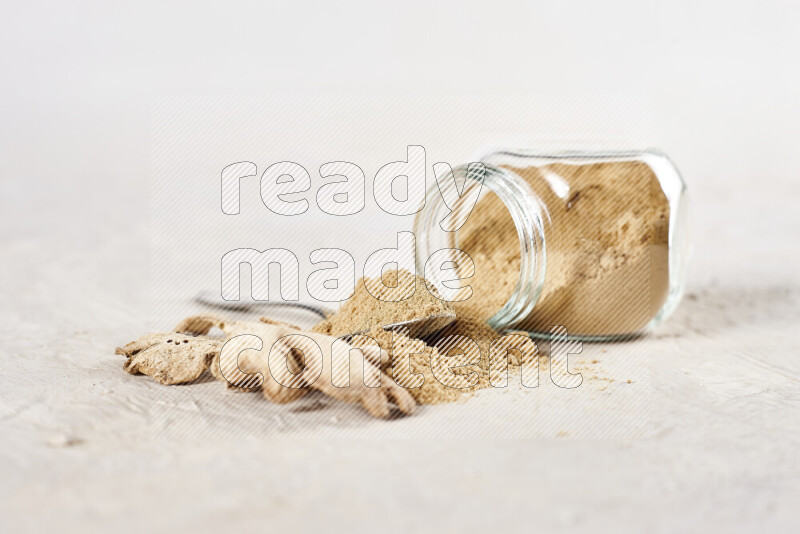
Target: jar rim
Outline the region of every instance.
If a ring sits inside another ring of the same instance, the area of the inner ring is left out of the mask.
[[[486,320],[493,328],[504,329],[522,320],[531,313],[543,289],[546,267],[545,224],[549,217],[544,205],[525,180],[510,171],[485,162],[480,162],[484,172],[476,172],[473,164],[465,164],[454,167],[451,171],[455,179],[446,183],[455,183],[462,179],[465,187],[469,181],[479,183],[480,187],[486,186],[489,191],[497,195],[511,216],[519,238],[520,269],[516,287],[504,305]],[[463,225],[451,232],[445,232],[438,226],[442,215],[450,212],[439,190],[438,182],[427,191],[431,205],[417,214],[414,224],[414,231],[423,251],[428,254],[440,248],[458,248],[458,231]],[[424,269],[424,258],[418,256],[418,269]],[[437,247],[434,243],[438,237],[447,240]],[[482,273],[485,277],[491,273]]]
[[[542,292],[544,285],[546,269],[546,247],[545,224],[549,219],[549,215],[543,203],[525,180],[509,170],[484,162],[486,171],[484,185],[499,198],[512,217],[519,240],[520,268],[516,286],[505,305],[488,319],[488,324],[497,329],[505,328],[526,318],[533,310]]]

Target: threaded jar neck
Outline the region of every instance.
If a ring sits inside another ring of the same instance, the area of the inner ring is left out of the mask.
[[[545,206],[523,178],[508,170],[483,162],[481,172],[476,171],[476,164],[462,165],[452,169],[454,180],[443,180],[445,187],[464,182],[464,192],[469,187],[481,187],[481,196],[488,191],[494,193],[507,209],[514,223],[519,240],[520,266],[519,277],[515,288],[505,304],[498,310],[486,310],[487,314],[492,313],[487,322],[495,328],[502,330],[526,318],[534,308],[544,285],[546,262],[545,229],[549,216]],[[451,211],[444,201],[441,181],[428,189],[426,206],[416,217],[414,226],[419,252],[417,256],[418,268],[421,272],[429,255],[438,250],[448,248],[459,249],[458,231],[444,231],[440,223]],[[474,276],[494,276],[492,272],[476,272]],[[477,216],[472,212],[469,217]]]

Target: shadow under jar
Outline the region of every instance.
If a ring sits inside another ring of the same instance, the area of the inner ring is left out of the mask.
[[[428,192],[428,202],[414,222],[419,258],[429,258],[435,251],[448,250],[457,273],[472,290],[456,289],[453,282],[443,282],[454,290],[444,297],[450,300],[466,299],[456,303],[457,310],[481,317],[499,330],[524,330],[535,336],[549,336],[554,326],[564,327],[573,339],[599,340],[623,338],[646,332],[671,314],[682,296],[687,254],[686,187],[676,168],[666,156],[655,151],[542,153],[527,151],[498,151],[481,159],[482,166],[473,164],[456,167],[450,180],[443,180]],[[451,212],[442,195],[440,187],[463,192],[450,217],[460,220],[450,228],[441,223]],[[453,270],[436,269],[423,273],[432,281],[441,282],[454,279]],[[469,192],[480,195],[472,210]],[[463,252],[473,260],[474,274],[469,261],[464,261]]]

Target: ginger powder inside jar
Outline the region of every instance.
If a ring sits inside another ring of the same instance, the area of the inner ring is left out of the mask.
[[[587,339],[618,338],[643,332],[668,315],[680,299],[685,268],[685,218],[684,185],[668,158],[651,152],[598,155],[534,155],[527,153],[499,152],[484,158],[485,170],[481,184],[472,174],[462,173],[473,187],[482,186],[480,198],[462,226],[445,238],[451,247],[464,251],[474,261],[474,275],[464,281],[472,287],[472,296],[456,305],[488,320],[493,326],[546,334],[555,326],[564,326],[571,337]],[[433,238],[432,221],[442,218],[436,202],[416,221],[423,253],[441,248],[441,242]]]

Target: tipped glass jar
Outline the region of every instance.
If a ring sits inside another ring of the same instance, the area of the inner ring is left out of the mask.
[[[588,340],[612,339],[644,333],[669,316],[681,298],[686,268],[687,246],[686,187],[676,168],[666,156],[655,151],[542,153],[523,151],[498,151],[482,159],[483,166],[472,164],[454,168],[452,179],[442,180],[428,193],[428,204],[415,218],[418,258],[427,258],[437,250],[451,250],[453,266],[471,290],[455,289],[452,271],[437,269],[424,273],[426,277],[454,288],[448,299],[463,299],[456,307],[485,319],[497,329],[525,330],[534,335],[548,335],[554,325],[565,327],[572,338]],[[452,212],[444,200],[447,192],[438,190],[455,187],[462,200],[453,210],[462,220],[452,229],[439,224]],[[477,202],[469,201],[469,191],[479,195]],[[464,261],[463,252],[473,261]]]

